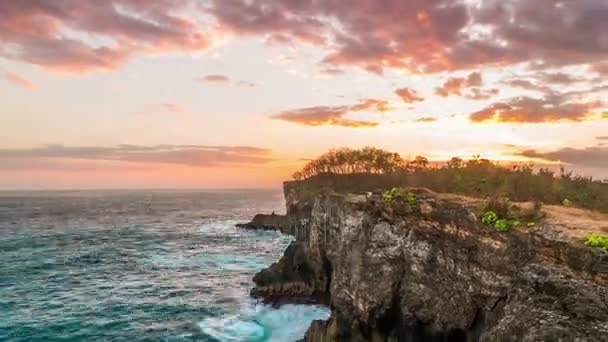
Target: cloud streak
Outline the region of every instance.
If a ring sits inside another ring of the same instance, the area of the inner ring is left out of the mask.
[[[303,125],[316,127],[319,126],[337,126],[355,128],[368,128],[378,126],[378,123],[373,121],[357,120],[348,119],[346,116],[354,112],[368,112],[383,113],[390,110],[388,102],[384,100],[374,99],[363,99],[358,104],[339,106],[319,106],[302,108],[284,111],[274,115],[271,118]]]
[[[7,71],[6,70],[3,74],[4,78],[9,82],[14,85],[28,90],[34,90],[37,88],[35,84],[28,79],[20,75],[13,72]]]
[[[535,159],[539,159],[550,162],[556,162],[570,164],[583,167],[598,168],[608,168],[608,147],[596,146],[598,147],[574,148],[563,148],[558,150],[546,152],[540,152],[534,149],[526,150],[516,153],[516,155]]]
[[[230,82],[230,78],[228,76],[219,74],[212,74],[204,76],[200,79],[205,82],[221,84]]]
[[[61,160],[108,161],[171,164],[205,168],[218,167],[243,167],[258,166],[272,161],[270,150],[251,146],[218,146],[196,145],[166,145],[144,146],[139,145],[99,146],[77,146],[48,145],[29,149],[0,149],[0,158],[14,161],[33,161],[40,160],[44,161]]]
[[[501,123],[544,123],[567,122],[578,122],[592,119],[597,116],[597,111],[603,108],[603,104],[598,101],[583,102],[573,100],[566,94],[560,94],[548,93],[543,98],[521,97],[513,98],[509,100],[494,103],[486,107],[479,111],[470,114],[469,119],[473,122],[484,122],[493,121]]]

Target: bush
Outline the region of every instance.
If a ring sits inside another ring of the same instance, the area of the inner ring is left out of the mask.
[[[498,220],[498,215],[493,211],[488,211],[484,213],[481,219],[482,223],[490,225],[494,225]]]
[[[514,228],[519,226],[522,224],[517,220],[503,217],[499,216],[496,212],[492,211],[486,211],[482,216],[481,221],[485,224],[492,226],[499,232],[509,232]]]
[[[416,206],[417,204],[418,203],[416,194],[412,192],[408,192],[407,195],[406,199],[407,203],[411,206]]]
[[[590,235],[586,238],[584,243],[588,246],[591,247],[596,248],[600,248],[608,251],[608,236],[603,236],[595,233]]]
[[[507,232],[511,230],[512,226],[511,221],[510,221],[507,219],[500,219],[495,222],[494,226],[498,232]]]
[[[444,164],[433,163],[423,156],[419,156],[407,163],[398,154],[370,147],[361,149],[344,149],[331,150],[309,163],[300,171],[293,175],[298,180],[307,179],[320,174],[366,174],[382,180],[383,188],[395,186],[402,187],[425,187],[437,192],[453,193],[483,198],[495,196],[498,206],[490,209],[502,216],[504,208],[500,208],[500,198],[506,198],[518,202],[533,202],[574,206],[608,213],[608,184],[585,177],[575,175],[562,169],[559,173],[546,169],[536,169],[531,165],[518,165],[506,167],[476,156],[467,161],[456,157]],[[365,184],[352,184],[353,190],[362,191],[370,191],[369,186]]]
[[[388,190],[383,193],[383,200],[387,203],[392,203],[396,200],[401,197],[401,191],[397,188],[393,188],[390,190]]]

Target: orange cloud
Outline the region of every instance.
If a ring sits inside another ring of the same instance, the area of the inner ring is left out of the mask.
[[[391,110],[389,103],[385,100],[373,99],[364,99],[358,104],[351,106],[349,110],[356,111],[369,111],[369,110],[378,112],[383,113]]]
[[[602,103],[598,102],[573,102],[563,95],[548,94],[545,98],[539,99],[527,97],[520,97],[512,99],[508,101],[495,103],[479,111],[470,114],[469,119],[473,122],[479,122],[494,121],[504,123],[534,123],[557,122],[565,121],[576,122],[582,121],[590,119],[594,116],[594,112],[602,107]]]
[[[347,106],[321,106],[302,108],[284,111],[272,116],[272,118],[309,126],[336,126],[360,128],[363,127],[374,127],[379,126],[377,122],[347,119],[346,116],[352,112],[370,111],[382,113],[390,109],[387,101],[375,99],[363,99],[358,104]]]
[[[0,149],[0,158],[5,161],[0,168],[26,163],[47,163],[54,160],[80,160],[132,162],[162,164],[174,164],[197,167],[213,167],[254,166],[269,163],[272,159],[270,150],[251,146],[221,146],[199,145],[155,145],[151,146],[131,145],[107,146],[76,146],[49,145],[28,149]]]
[[[395,90],[395,94],[399,96],[405,103],[412,103],[424,101],[424,98],[418,95],[416,91],[412,89],[408,88],[401,88]]]
[[[34,90],[37,88],[35,84],[29,80],[15,73],[9,71],[5,71],[4,74],[4,78],[11,83],[22,88],[30,90]]]
[[[440,87],[436,88],[436,94],[443,97],[448,97],[454,95],[462,95],[462,91],[467,88],[474,87],[478,87],[482,85],[482,76],[480,72],[472,72],[465,78],[450,78]]]
[[[210,74],[212,75],[207,75],[202,78],[202,80],[207,82],[214,83],[227,83],[231,80],[230,79],[229,77],[225,75],[215,74]]]

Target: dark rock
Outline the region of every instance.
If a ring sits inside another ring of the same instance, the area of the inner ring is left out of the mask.
[[[382,208],[387,205],[373,196],[361,197],[322,193],[302,201],[292,183],[285,190],[288,210],[286,231],[296,237],[279,262],[257,274],[252,295],[272,303],[301,302],[329,302],[333,312],[330,321],[314,321],[306,336],[306,341],[320,342],[329,341],[608,341],[608,274],[602,273],[605,256],[585,246],[544,233],[552,227],[541,227],[533,232],[500,233],[479,223],[472,211],[456,200],[437,197],[430,193],[418,193],[418,205],[405,211]]]
[[[259,230],[271,230],[284,231],[287,224],[287,217],[284,215],[278,215],[273,213],[269,215],[265,214],[257,214],[249,223],[237,224],[236,226],[240,228]]]

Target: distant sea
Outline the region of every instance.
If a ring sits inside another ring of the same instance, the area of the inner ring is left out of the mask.
[[[312,320],[329,318],[329,310],[315,306],[287,305],[277,309],[254,302],[248,294],[253,285],[251,278],[258,271],[279,259],[292,238],[274,232],[248,231],[233,227],[235,223],[249,220],[256,212],[285,212],[282,194],[278,191],[60,191],[56,192],[0,192],[0,341],[241,341],[248,342],[265,341],[288,342],[301,339]]]

